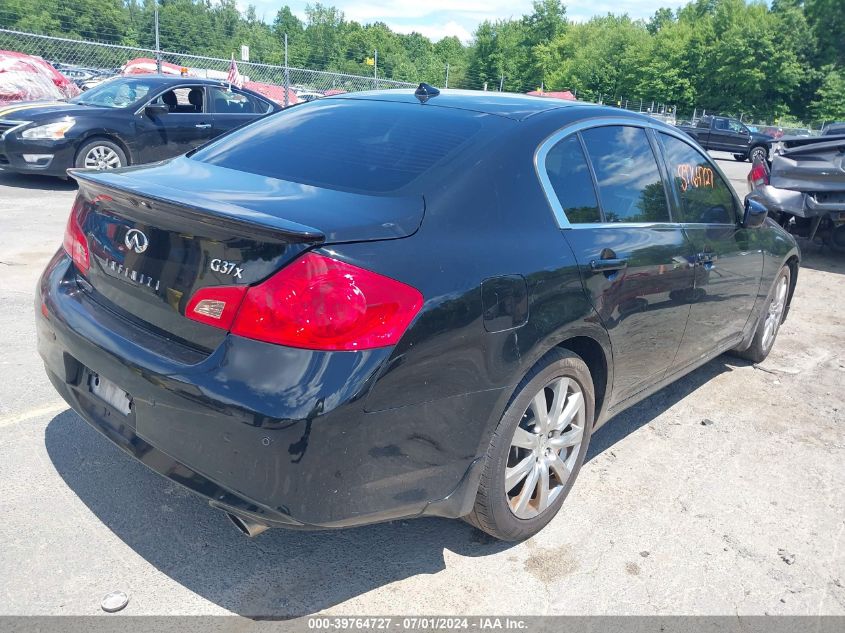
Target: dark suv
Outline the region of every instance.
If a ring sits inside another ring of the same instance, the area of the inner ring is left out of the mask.
[[[39,350],[54,386],[79,414],[118,446],[159,473],[204,496],[250,535],[272,526],[327,529],[422,515],[462,517],[500,539],[521,539],[538,531],[555,515],[574,482],[593,431],[620,411],[730,349],[758,362],[767,356],[790,304],[800,258],[794,239],[766,217],[766,211],[752,195],[743,206],[715,164],[683,133],[650,118],[614,109],[521,96],[443,91],[424,86],[417,91],[387,91],[332,97],[291,108],[165,164],[98,173],[74,172],[80,186],[64,242],[40,279],[37,308]]]

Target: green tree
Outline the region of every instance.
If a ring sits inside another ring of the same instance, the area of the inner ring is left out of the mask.
[[[659,8],[648,22],[647,29],[651,35],[655,35],[665,26],[675,22],[673,9],[665,8]]]
[[[845,120],[845,74],[842,70],[829,66],[824,70],[824,79],[817,93],[817,97],[810,106],[810,111],[816,120],[821,122]]]
[[[598,16],[584,23],[569,22],[562,0],[535,0],[526,15],[504,20],[487,20],[478,25],[469,47],[452,36],[435,43],[418,33],[398,34],[383,23],[361,24],[347,20],[339,8],[319,3],[307,5],[304,23],[285,5],[267,22],[251,5],[243,10],[237,0],[0,0],[0,27],[77,39],[87,39],[148,48],[154,47],[153,14],[158,1],[162,49],[172,51],[227,58],[247,43],[253,61],[280,64],[284,58],[284,35],[288,36],[289,63],[295,67],[371,75],[374,68],[364,62],[378,49],[379,77],[443,84],[448,63],[450,87],[499,89],[522,92],[544,86],[549,90],[572,89],[581,97],[609,101],[670,102],[690,112],[694,107],[767,119],[789,115],[793,117],[841,118],[842,85],[845,69],[845,0],[693,0],[677,10],[662,7],[648,20],[631,20],[626,14]],[[57,61],[104,66],[119,66],[131,54],[123,50],[64,44],[60,52],[53,42],[22,37],[17,49]],[[266,71],[279,82],[279,72]]]
[[[273,23],[273,30],[283,56],[285,36],[287,34],[288,44],[288,64],[295,67],[304,66],[307,58],[307,43],[305,39],[305,25],[291,10],[287,5],[278,10]]]
[[[560,0],[533,0],[533,12],[523,17],[522,21],[525,28],[524,35],[526,44],[532,46],[551,41],[563,33],[567,25],[566,18],[566,8]]]
[[[845,3],[841,0],[805,0],[804,5],[807,18],[818,43],[820,63],[833,63],[845,67]]]
[[[321,70],[337,66],[341,60],[341,46],[346,28],[346,23],[344,13],[333,6],[325,6],[318,2],[313,5],[306,5],[306,27],[305,32],[306,52],[305,65],[309,68]]]

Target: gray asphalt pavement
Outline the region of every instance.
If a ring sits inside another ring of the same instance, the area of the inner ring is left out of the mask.
[[[39,273],[60,243],[75,189],[72,183],[0,173],[0,517],[0,614],[97,614],[103,596],[114,589],[129,593],[131,601],[121,614],[184,614],[303,615],[326,611],[337,614],[597,614],[845,614],[845,328],[845,260],[807,243],[792,312],[769,359],[758,367],[723,356],[609,422],[593,439],[588,460],[561,514],[539,536],[520,544],[497,543],[462,522],[433,519],[399,522],[330,533],[309,533],[275,530],[248,541],[203,501],[145,469],[107,442],[62,403],[47,381],[34,347],[33,290]],[[749,164],[719,161],[742,196]]]

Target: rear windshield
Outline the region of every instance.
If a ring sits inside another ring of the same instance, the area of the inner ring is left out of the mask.
[[[444,165],[476,136],[490,117],[480,113],[415,104],[346,99],[335,99],[311,102],[288,109],[227,136],[193,154],[194,159],[219,166],[303,184],[368,193],[393,192],[404,188],[435,167]]]

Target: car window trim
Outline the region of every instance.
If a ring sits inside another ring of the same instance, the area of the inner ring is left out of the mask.
[[[657,121],[641,120],[632,118],[612,116],[598,116],[585,119],[566,125],[547,136],[536,149],[534,155],[534,165],[535,171],[553,215],[560,229],[601,228],[627,228],[638,227],[643,228],[676,227],[679,223],[674,220],[671,202],[668,198],[667,183],[660,165],[661,161],[661,154],[655,152],[655,147],[651,147],[663,183],[664,193],[667,198],[667,206],[670,216],[669,222],[647,222],[643,223],[633,222],[570,223],[554,190],[545,167],[545,160],[551,150],[557,143],[574,134],[597,127],[618,126],[618,125],[643,128],[648,136],[648,129],[664,132],[683,140],[684,133],[667,129]],[[602,206],[591,160],[579,133],[579,137],[591,175],[602,220],[606,218]]]
[[[680,225],[692,227],[700,226],[721,227],[736,227],[739,223],[742,216],[742,205],[733,186],[714,160],[704,151],[698,148],[687,139],[680,135],[668,134],[685,144],[705,159],[726,186],[734,202],[734,213],[735,223],[715,223],[687,222],[683,221],[682,202],[672,179],[668,176],[669,169],[663,145],[657,136],[661,133],[667,133],[665,129],[653,128],[656,143],[659,150],[659,160],[665,167],[667,175],[667,181],[670,185],[672,192],[672,202],[677,211]]]
[[[600,224],[606,224],[607,222],[603,207],[601,200],[597,177],[595,171],[592,161],[588,152],[586,144],[580,131],[575,133],[589,172],[594,194],[600,217]],[[555,191],[555,199],[559,200]],[[561,209],[563,209],[561,204]],[[556,146],[557,144],[552,145]]]

